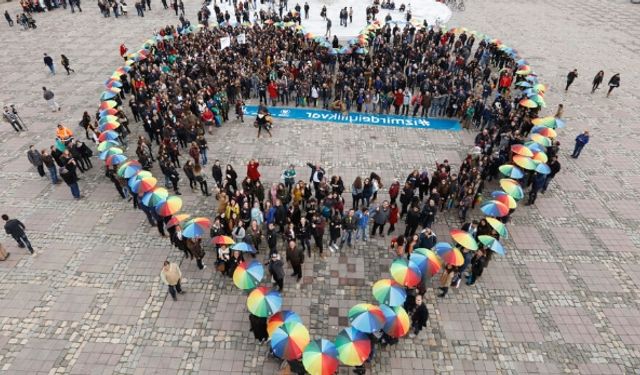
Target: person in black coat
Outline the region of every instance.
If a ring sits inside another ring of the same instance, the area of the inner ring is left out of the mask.
[[[417,295],[415,301],[416,307],[411,316],[411,327],[413,331],[410,335],[410,337],[415,337],[427,323],[429,317],[429,313],[427,307],[424,302],[422,295]]]
[[[12,236],[16,240],[18,247],[23,248],[27,248],[32,255],[34,250],[25,232],[26,227],[22,222],[17,219],[10,219],[8,215],[4,214],[3,213],[2,218],[5,222],[4,228],[6,233]]]
[[[92,163],[90,159],[93,155],[93,151],[83,142],[80,140],[76,140],[74,147],[76,149],[78,156],[78,160],[83,166],[85,170],[93,167]]]
[[[272,252],[270,261],[268,263],[268,267],[269,273],[273,276],[275,283],[278,287],[278,290],[281,291],[283,290],[283,283],[285,275],[284,266],[279,254]]]
[[[287,257],[294,271],[291,276],[297,276],[297,281],[300,281],[302,278],[302,265],[304,262],[304,251],[298,249],[295,241],[290,241],[288,245],[287,252]]]
[[[215,160],[215,161],[212,167],[212,177],[215,181],[218,188],[222,188],[222,172],[219,160]]]
[[[486,265],[486,258],[484,254],[484,250],[479,248],[475,253],[471,261],[472,273],[468,278],[466,284],[469,285],[473,285],[477,279],[481,276]]]
[[[253,333],[256,340],[260,343],[265,342],[268,338],[267,323],[267,319],[251,314],[249,314],[249,318],[251,329],[250,329]]]

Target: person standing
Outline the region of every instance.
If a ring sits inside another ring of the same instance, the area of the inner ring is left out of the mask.
[[[49,154],[47,153],[46,149],[42,149],[41,152],[41,158],[43,162],[43,163],[47,168],[49,172],[51,180],[52,180],[52,184],[58,184],[59,182],[57,174],[57,170],[54,158]]]
[[[52,110],[54,112],[59,111],[62,109],[54,99],[55,95],[52,91],[43,86],[42,88],[43,92],[43,97],[47,102],[49,106]]]
[[[283,284],[285,275],[284,266],[280,256],[277,252],[273,252],[271,256],[270,260],[268,264],[268,269],[273,278],[275,283],[278,287],[278,291],[282,292],[283,288]]]
[[[568,91],[568,90],[571,85],[575,80],[578,76],[578,72],[577,69],[573,69],[575,70],[569,72],[567,76],[567,83],[565,88],[565,92]]]
[[[418,294],[415,298],[415,302],[416,306],[411,316],[411,325],[412,331],[409,336],[412,338],[419,334],[423,327],[427,327],[426,326],[429,316],[428,309],[424,302],[422,295]]]
[[[471,262],[472,269],[472,273],[468,276],[466,284],[469,285],[473,285],[477,279],[481,276],[486,265],[486,258],[483,249],[478,249],[475,253],[473,258]]]
[[[356,228],[357,224],[357,220],[355,216],[355,210],[351,209],[342,221],[342,230],[343,230],[339,248],[341,250],[345,242],[346,242],[349,247],[352,247],[352,237],[353,233]]]
[[[377,207],[372,215],[373,223],[372,229],[370,235],[371,237],[375,237],[376,230],[378,230],[381,237],[385,236],[384,235],[384,228],[386,223],[390,220],[391,216],[391,210],[389,206],[389,202],[385,200],[382,205]]]
[[[585,145],[588,144],[590,139],[589,132],[585,130],[583,133],[578,135],[575,139],[575,145],[574,150],[571,156],[572,158],[577,159]]]
[[[292,266],[293,272],[290,276],[297,276],[297,283],[302,279],[302,265],[304,262],[304,251],[300,249],[296,246],[296,240],[291,240],[288,244],[286,255],[288,260]]]
[[[253,314],[249,314],[249,319],[251,328],[250,329],[253,333],[255,338],[260,344],[265,342],[269,337],[267,329],[267,318],[257,316]]]
[[[7,21],[10,27],[12,27],[14,25],[14,21],[12,20],[11,16],[8,11],[9,10],[5,10],[4,14],[5,18]]]
[[[611,78],[608,83],[609,89],[607,93],[607,96],[608,98],[613,90],[614,89],[620,86],[620,75],[619,73],[615,73]]]
[[[40,177],[44,177],[46,175],[44,170],[43,161],[40,152],[37,151],[34,147],[34,145],[30,145],[28,150],[27,155],[29,161],[37,170],[40,176]]]
[[[599,87],[603,80],[604,76],[604,71],[602,70],[600,70],[596,75],[593,80],[592,85],[592,89],[591,93],[593,94]]]
[[[52,58],[45,53],[44,52],[44,56],[43,60],[46,67],[47,66],[50,71],[51,75],[55,75],[56,73],[54,63]]]
[[[70,72],[74,72],[75,74],[75,70],[71,68],[70,67],[70,62],[68,58],[63,54],[61,54],[61,63],[62,65],[65,69],[67,73],[67,75],[70,75]]]
[[[59,172],[60,176],[70,188],[72,195],[75,199],[80,199],[81,197],[79,188],[78,183],[78,179],[77,175],[65,167],[60,167]]]
[[[557,156],[553,156],[548,164],[550,168],[551,172],[547,175],[541,191],[543,195],[546,191],[551,181],[555,176],[561,169],[561,165],[559,161],[558,160]]]
[[[22,222],[17,219],[10,219],[7,214],[3,214],[2,218],[5,222],[4,228],[6,233],[12,236],[17,243],[19,248],[27,248],[31,254],[34,254],[34,250],[25,232],[26,227]]]
[[[170,294],[174,301],[177,301],[177,297],[176,292],[180,294],[186,293],[182,290],[180,282],[181,280],[181,272],[178,264],[169,262],[170,261],[164,261],[163,267],[161,272],[160,277],[163,283],[168,286],[168,290]]]
[[[546,176],[540,173],[536,172],[534,176],[531,190],[530,190],[528,202],[525,204],[526,206],[534,204],[537,197],[538,192],[542,189],[543,189],[546,178]]]
[[[304,14],[305,12],[304,17],[305,19],[309,19],[309,11],[310,7],[308,3],[309,2],[305,2],[304,7]]]
[[[327,38],[330,37],[331,33],[331,29],[332,23],[330,19],[328,18],[326,18],[326,33],[325,35]]]
[[[17,115],[13,112],[6,106],[4,106],[3,115],[4,119],[8,122],[9,122],[16,132],[24,131],[26,130],[21,124]]]
[[[445,269],[442,274],[440,278],[440,286],[439,288],[441,292],[437,297],[443,298],[445,297],[453,280],[455,273],[455,269],[453,265],[447,264]]]

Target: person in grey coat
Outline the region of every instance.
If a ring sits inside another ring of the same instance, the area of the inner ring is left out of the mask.
[[[39,151],[35,149],[34,145],[30,145],[27,155],[29,162],[35,167],[36,167],[38,172],[41,177],[45,177],[46,175],[44,170],[43,161],[41,155]]]
[[[375,212],[372,213],[373,219],[373,226],[370,235],[375,238],[375,233],[378,228],[379,235],[384,236],[384,225],[388,222],[390,215],[391,210],[389,206],[389,202],[385,200],[382,205],[376,208]]]

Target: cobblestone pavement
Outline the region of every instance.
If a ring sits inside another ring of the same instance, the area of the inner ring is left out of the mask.
[[[637,144],[638,128],[637,59],[640,54],[640,7],[623,0],[467,1],[467,11],[454,14],[450,26],[465,26],[498,38],[521,52],[551,88],[546,98],[551,107],[564,102],[568,128],[560,133],[563,169],[550,189],[535,206],[518,210],[513,220],[506,258],[494,260],[475,287],[462,287],[440,301],[430,289],[427,298],[431,317],[428,329],[415,339],[403,339],[394,349],[380,351],[371,372],[377,374],[536,374],[540,373],[607,374],[640,373],[640,341],[638,223],[640,184]],[[163,259],[183,260],[128,203],[120,201],[112,186],[96,169],[84,175],[80,185],[86,199],[73,201],[66,186],[53,186],[28,165],[25,153],[29,144],[48,148],[57,122],[64,121],[76,131],[83,110],[94,111],[102,83],[121,60],[116,49],[123,40],[129,47],[139,46],[156,27],[178,20],[156,2],[144,18],[103,19],[94,4],[85,3],[81,14],[61,10],[37,16],[38,30],[24,32],[1,23],[5,53],[0,54],[1,103],[15,103],[31,130],[18,136],[4,123],[0,148],[1,210],[24,221],[37,254],[30,257],[10,239],[2,238],[12,257],[0,264],[0,372],[15,374],[95,374],[192,373],[275,374],[277,363],[265,357],[266,347],[256,345],[248,328],[243,294],[211,270],[212,257],[205,258],[211,267],[199,272],[194,262],[182,261],[186,297],[174,304],[157,278]],[[231,121],[210,138],[211,156],[240,168],[252,157],[260,158],[265,181],[275,181],[285,164],[317,161],[349,182],[357,175],[381,170],[383,179],[405,176],[408,170],[447,158],[455,164],[470,146],[473,134],[283,122],[276,127],[274,138],[255,141],[254,129]],[[346,322],[346,310],[356,302],[372,300],[370,285],[386,275],[391,258],[382,240],[375,240],[322,261],[315,257],[304,264],[304,283],[298,291],[290,278],[285,281],[285,307],[298,311],[314,337],[332,338]],[[603,91],[589,95],[591,78],[599,70],[622,73],[622,87],[607,100]],[[68,77],[62,72],[51,78],[41,61],[43,51],[57,58],[66,53],[77,72]],[[210,215],[214,201],[189,192],[184,197],[186,212]],[[587,128],[594,135],[579,160],[567,158],[575,134]],[[63,111],[51,114],[40,94],[43,84],[54,91]],[[446,214],[439,216],[434,230],[446,241],[449,225],[459,225]],[[566,95],[562,90],[566,73],[575,67],[581,75]],[[17,3],[1,4],[0,10],[17,11]],[[194,18],[196,4],[188,3],[188,14]]]

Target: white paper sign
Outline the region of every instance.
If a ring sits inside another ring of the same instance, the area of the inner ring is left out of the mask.
[[[240,44],[246,44],[246,34],[244,33],[237,35],[236,39],[239,45]]]
[[[231,41],[230,37],[222,37],[224,38],[220,38],[220,40],[221,50],[226,48],[229,47],[230,47]]]

